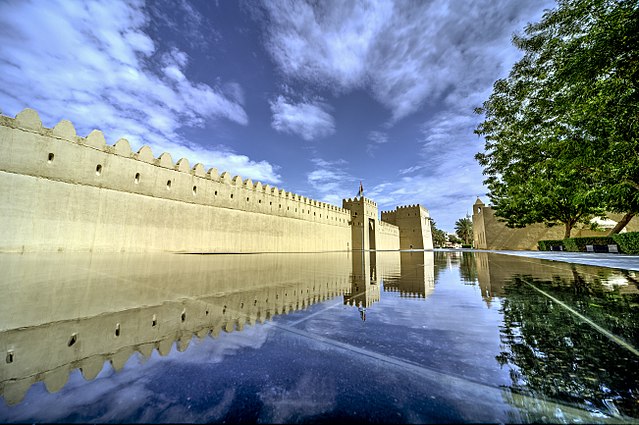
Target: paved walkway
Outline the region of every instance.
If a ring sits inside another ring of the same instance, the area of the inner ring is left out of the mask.
[[[541,251],[496,251],[490,251],[502,254],[520,256],[572,263],[630,270],[639,271],[639,255],[634,255],[599,253],[567,252]]]

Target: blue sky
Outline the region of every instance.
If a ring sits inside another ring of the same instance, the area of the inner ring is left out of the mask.
[[[362,180],[366,196],[375,200],[382,211],[417,202],[429,209],[439,228],[452,232],[455,221],[469,213],[476,197],[486,194],[481,169],[472,156],[483,148],[483,140],[472,133],[481,118],[472,112],[489,96],[494,80],[505,76],[520,54],[511,44],[512,33],[521,32],[526,23],[537,21],[555,2],[543,0],[331,1],[168,1],[0,1],[0,112],[13,117],[25,107],[35,108],[48,128],[65,118],[73,122],[79,135],[86,136],[92,129],[102,129],[109,144],[124,136],[135,150],[148,143],[156,156],[165,151],[178,158],[274,185],[299,194],[341,206],[341,198],[355,196]]]

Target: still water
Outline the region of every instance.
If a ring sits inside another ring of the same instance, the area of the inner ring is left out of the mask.
[[[376,422],[560,422],[613,423],[636,422],[639,418],[639,273],[491,253],[438,251],[426,252],[218,255],[46,254],[0,255],[0,294],[0,422],[327,422],[339,419]]]

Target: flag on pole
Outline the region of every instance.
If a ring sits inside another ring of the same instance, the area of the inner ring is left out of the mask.
[[[362,197],[364,192],[362,182],[360,181],[359,191],[358,196]]]

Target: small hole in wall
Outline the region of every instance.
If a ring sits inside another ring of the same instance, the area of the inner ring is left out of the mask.
[[[168,191],[169,190],[171,189],[171,184],[172,184],[171,180],[168,180],[167,183],[166,187]]]
[[[77,341],[77,334],[75,333],[73,334],[72,334],[68,342],[68,347],[70,347],[74,345]]]
[[[100,164],[99,163],[96,167],[96,174],[98,177],[101,173],[102,169],[102,165]]]
[[[232,195],[231,193],[230,198],[233,199],[233,194]]]
[[[140,173],[136,173],[134,179],[135,184],[139,184],[140,178]]]
[[[268,204],[272,206],[272,202],[268,202],[270,203]]]
[[[225,304],[222,311],[222,314],[225,314],[227,307]]]
[[[218,192],[216,191],[215,190],[214,195],[217,196]]]
[[[14,360],[14,355],[13,351],[8,351],[6,357],[6,363],[9,364],[13,362]]]
[[[186,312],[184,309],[183,312],[181,314],[181,321],[184,322],[185,322],[186,318]]]
[[[257,202],[261,204],[261,200],[257,200],[259,201]]]
[[[244,304],[243,301],[240,305],[240,308],[243,308]]]
[[[115,336],[118,337],[120,336],[120,325],[118,322],[116,325],[115,332]]]
[[[249,197],[247,197],[246,199],[247,203],[249,201]]]
[[[152,327],[155,327],[157,324],[157,318],[155,314],[152,317]]]
[[[51,163],[53,160],[55,155],[53,153],[49,153],[48,156],[48,163]]]
[[[209,310],[206,310],[205,313],[205,315],[209,315]]]
[[[197,194],[197,186],[193,186],[192,191],[194,196],[195,195]]]

